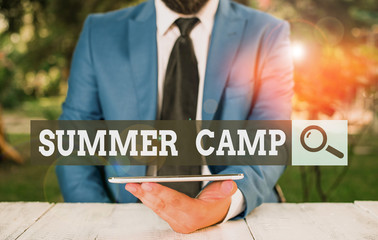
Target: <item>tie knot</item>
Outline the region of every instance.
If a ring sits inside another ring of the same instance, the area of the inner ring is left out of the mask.
[[[182,36],[187,36],[192,30],[199,20],[199,19],[195,17],[193,18],[180,18],[175,21],[175,23],[178,27]]]

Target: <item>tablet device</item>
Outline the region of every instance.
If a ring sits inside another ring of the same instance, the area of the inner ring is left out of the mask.
[[[208,181],[212,181],[235,180],[239,180],[244,178],[244,174],[218,174],[214,175],[186,175],[164,176],[149,176],[127,177],[111,177],[107,179],[111,183],[117,183],[121,184],[130,183],[157,182],[185,182]]]

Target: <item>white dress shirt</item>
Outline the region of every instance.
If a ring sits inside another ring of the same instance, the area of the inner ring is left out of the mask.
[[[177,39],[180,35],[180,32],[178,28],[174,23],[176,19],[182,17],[186,18],[195,16],[183,15],[175,12],[170,9],[160,0],[155,0],[156,15],[157,33],[158,70],[158,114],[160,114],[162,105],[164,83],[166,70],[171,51]],[[203,93],[205,77],[207,58],[211,35],[215,18],[215,14],[219,4],[219,0],[209,0],[203,8],[195,15],[200,20],[190,33],[198,65],[199,77],[199,83],[196,118],[198,120],[202,120],[202,107]],[[232,196],[232,200],[226,217],[223,222],[240,214],[245,208],[245,201],[241,191],[237,188],[237,192]],[[210,174],[209,166],[202,166],[202,174]],[[156,170],[148,169],[148,175],[156,175]]]

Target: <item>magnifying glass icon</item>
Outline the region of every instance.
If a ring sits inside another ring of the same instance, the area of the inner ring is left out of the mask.
[[[302,145],[307,151],[312,152],[317,152],[323,149],[325,146],[327,142],[327,137],[326,133],[323,128],[320,127],[315,125],[313,125],[306,127],[302,132],[300,138],[301,143]],[[306,144],[305,139],[310,137],[311,131],[312,130],[316,130],[320,132],[322,136],[323,140],[321,144],[317,147],[311,147]],[[329,145],[324,149],[339,158],[341,158],[340,159],[344,157],[344,154],[336,149]]]

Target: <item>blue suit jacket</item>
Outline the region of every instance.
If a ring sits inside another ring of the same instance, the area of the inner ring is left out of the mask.
[[[151,0],[136,6],[108,13],[91,15],[87,18],[75,51],[71,68],[67,98],[63,106],[62,120],[155,120],[157,115],[157,60],[156,19],[154,2]],[[225,0],[221,0],[216,14],[208,56],[205,79],[202,116],[203,120],[268,120],[289,119],[291,112],[291,100],[293,88],[292,75],[292,62],[290,57],[289,24],[264,13]],[[72,202],[137,202],[136,198],[124,190],[124,186],[116,184],[109,184],[104,180],[110,176],[130,176],[145,175],[146,166],[101,167],[97,166],[57,166],[56,171],[65,201]],[[244,173],[245,178],[237,183],[246,200],[246,211],[238,217],[242,217],[263,202],[276,201],[273,189],[276,182],[284,170],[284,166],[210,166],[211,173]]]

